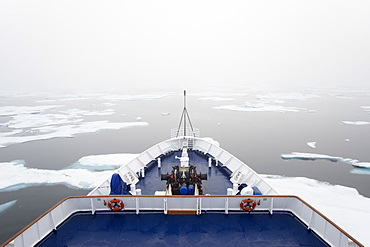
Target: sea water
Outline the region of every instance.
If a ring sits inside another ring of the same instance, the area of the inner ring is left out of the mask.
[[[157,143],[170,137],[170,129],[178,127],[183,105],[182,92],[163,91],[159,92],[86,92],[46,93],[2,93],[0,100],[0,164],[2,169],[0,187],[0,243],[5,241],[63,198],[73,195],[85,195],[99,182],[91,180],[105,180],[105,172],[109,172],[120,164],[117,158],[113,159],[109,154],[137,154]],[[188,91],[187,108],[194,127],[199,128],[201,137],[211,137],[220,143],[220,146],[250,166],[257,172],[261,174],[281,175],[287,177],[303,177],[315,180],[306,187],[315,192],[319,191],[323,182],[356,189],[363,196],[370,197],[370,169],[355,168],[348,163],[320,160],[282,159],[282,155],[296,152],[318,154],[347,158],[364,162],[370,162],[370,110],[370,91],[353,89],[332,88],[328,89],[239,89],[237,90],[201,90],[192,92]],[[92,162],[96,156],[102,159],[98,165],[106,168],[96,170],[89,165],[79,169],[84,157],[93,157],[87,162]],[[283,179],[271,181],[278,185],[287,181]],[[315,141],[315,146],[308,145]],[[329,196],[321,193],[322,197]]]

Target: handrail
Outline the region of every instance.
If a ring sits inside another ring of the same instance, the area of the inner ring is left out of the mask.
[[[183,136],[183,133],[187,133],[187,136],[200,137],[200,130],[197,128],[192,128],[186,127],[185,130],[182,126],[181,128],[172,128],[171,131],[171,138],[176,138],[180,136]]]
[[[62,217],[61,222],[55,222],[55,228],[72,214],[79,211],[90,211],[93,213],[99,211],[105,211],[108,209],[99,205],[94,205],[93,199],[102,200],[109,198],[117,198],[128,201],[133,201],[131,210],[137,213],[144,210],[156,210],[150,209],[144,207],[144,203],[137,203],[143,201],[150,199],[154,201],[162,198],[162,205],[157,210],[166,213],[170,209],[169,201],[173,200],[177,200],[176,205],[183,203],[190,200],[195,200],[194,206],[189,209],[194,209],[199,215],[204,210],[219,210],[223,208],[226,214],[231,211],[241,211],[238,207],[239,203],[242,198],[251,198],[257,200],[262,200],[261,205],[254,210],[259,211],[268,211],[271,213],[281,211],[291,212],[311,229],[312,229],[321,237],[326,241],[330,240],[326,233],[326,228],[328,224],[339,232],[339,239],[334,240],[339,244],[332,244],[335,246],[344,246],[338,242],[345,242],[341,238],[341,234],[345,235],[349,241],[357,245],[351,245],[362,247],[363,245],[341,228],[312,206],[298,196],[286,195],[262,195],[258,196],[232,195],[228,196],[222,195],[179,196],[181,195],[164,196],[162,195],[155,196],[149,195],[138,195],[136,196],[124,195],[114,196],[74,196],[65,198],[25,227],[2,245],[4,247],[19,237],[34,226],[50,213],[53,218],[52,212],[55,211],[64,204],[67,209],[62,211],[70,210]],[[315,214],[324,220],[325,228],[324,232],[316,232],[321,229],[313,229],[315,219],[321,221]],[[78,200],[78,207],[74,208],[67,203],[74,200]],[[89,203],[91,208],[84,208],[80,205],[86,199]],[[189,210],[188,207],[182,210]],[[224,206],[216,206],[219,204]],[[211,205],[213,202],[215,206]]]

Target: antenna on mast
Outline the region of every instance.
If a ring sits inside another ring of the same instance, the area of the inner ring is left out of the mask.
[[[181,125],[183,120],[183,136],[186,136],[187,132],[186,134],[187,127],[186,129],[186,118],[188,118],[188,121],[190,125],[191,129],[191,135],[195,136],[192,124],[186,107],[186,90],[184,90],[184,106],[181,117],[178,129],[177,128],[177,132],[176,136],[177,138],[181,129]]]

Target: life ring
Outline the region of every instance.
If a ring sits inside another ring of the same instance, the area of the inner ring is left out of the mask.
[[[240,204],[240,208],[246,211],[250,211],[254,209],[255,208],[257,204],[254,200],[250,199],[244,199],[246,200],[242,200]]]
[[[119,211],[123,209],[124,208],[124,204],[123,201],[116,199],[114,199],[108,202],[108,206],[111,210],[115,211]]]

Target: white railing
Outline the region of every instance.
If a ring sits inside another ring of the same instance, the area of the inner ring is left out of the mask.
[[[100,211],[105,211],[109,210],[104,204],[115,198],[124,201],[124,211],[133,211],[137,214],[147,211],[160,211],[166,214],[177,211],[192,211],[196,214],[200,214],[204,211],[220,211],[226,214],[230,212],[236,212],[245,213],[240,208],[240,202],[245,199],[251,199],[255,201],[257,205],[254,211],[266,211],[272,214],[279,211],[290,212],[303,222],[308,228],[312,230],[325,241],[332,246],[340,247],[349,246],[364,246],[308,204],[299,198],[294,196],[251,196],[247,197],[243,196],[87,196],[83,197],[71,197],[62,201],[37,219],[5,244],[5,246],[32,246],[40,241],[65,220],[74,213],[79,212],[90,212],[93,214]]]
[[[245,183],[252,187],[256,185],[263,195],[277,195],[278,193],[250,167],[225,150],[220,147],[217,142],[202,138],[190,138],[190,137],[185,139],[187,140],[189,146],[190,139],[194,149],[203,152],[212,156],[214,161],[222,163],[224,167],[228,168],[232,174],[231,182],[239,184]],[[180,137],[166,140],[153,146],[142,153],[132,160],[115,171],[115,172],[119,173],[124,181],[129,184],[136,184],[138,180],[136,176],[147,164],[154,161],[157,162],[156,157],[171,151],[178,150],[183,146],[184,139]],[[109,177],[87,195],[92,196],[109,195],[110,191],[109,187],[110,181],[110,177]]]
[[[184,129],[183,127],[181,128],[175,128],[171,129],[171,138],[174,138],[183,136],[187,136],[200,137],[200,130],[197,128],[193,128],[193,129],[188,127]]]

